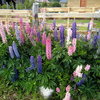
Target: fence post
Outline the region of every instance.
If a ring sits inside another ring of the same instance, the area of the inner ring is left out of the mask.
[[[33,3],[32,10],[32,16],[34,17],[33,21],[33,25],[37,27],[38,27],[39,23],[38,18],[39,7],[39,3]]]

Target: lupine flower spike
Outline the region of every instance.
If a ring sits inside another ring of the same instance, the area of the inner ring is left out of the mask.
[[[38,65],[37,63],[38,67],[37,69],[39,74],[43,73],[42,72],[42,57],[40,56],[38,56],[37,61]]]
[[[20,58],[20,54],[19,54],[17,46],[15,42],[13,41],[12,47],[13,47],[14,54],[15,54],[17,58]]]
[[[48,60],[50,60],[52,58],[52,54],[51,43],[51,38],[49,37],[47,37],[46,42],[46,55]]]

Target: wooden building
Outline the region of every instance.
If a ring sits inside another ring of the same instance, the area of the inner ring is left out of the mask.
[[[68,5],[66,6],[71,7],[100,7],[100,0],[68,0]]]

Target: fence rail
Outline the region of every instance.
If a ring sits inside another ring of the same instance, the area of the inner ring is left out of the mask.
[[[61,19],[66,18],[100,18],[100,13],[95,13],[96,11],[100,9],[100,8],[93,8],[95,7],[88,8],[80,7],[82,8],[76,7],[69,7],[71,8],[67,7],[62,7],[64,8],[58,7],[58,8],[56,7],[54,8],[40,8],[39,18],[46,18],[44,19],[52,18],[56,18],[54,19],[59,18],[63,18]],[[6,22],[7,20],[7,22],[11,21],[18,22],[20,17],[22,17],[24,22],[28,22],[31,20],[28,18],[33,18],[32,15],[32,11],[30,10],[18,10],[4,9],[0,9],[0,22],[4,21]],[[44,10],[46,11],[43,11]]]

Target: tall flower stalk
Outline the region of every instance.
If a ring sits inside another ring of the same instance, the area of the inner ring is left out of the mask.
[[[37,70],[40,75],[42,72],[42,57],[39,55],[37,59],[37,63],[38,67]]]
[[[72,38],[76,38],[76,23],[75,20],[72,24]]]
[[[15,42],[13,41],[12,47],[13,47],[14,54],[15,54],[17,58],[20,58],[20,54],[19,54],[17,46]]]
[[[52,57],[52,53],[51,42],[51,38],[49,37],[47,37],[46,42],[46,56],[49,61]]]
[[[14,54],[12,46],[9,46],[9,53],[11,58],[13,59],[14,58]]]
[[[65,41],[64,32],[65,30],[63,25],[61,26],[60,27],[60,43],[63,48]]]
[[[45,31],[42,35],[42,44],[45,45],[46,45],[46,35]]]

